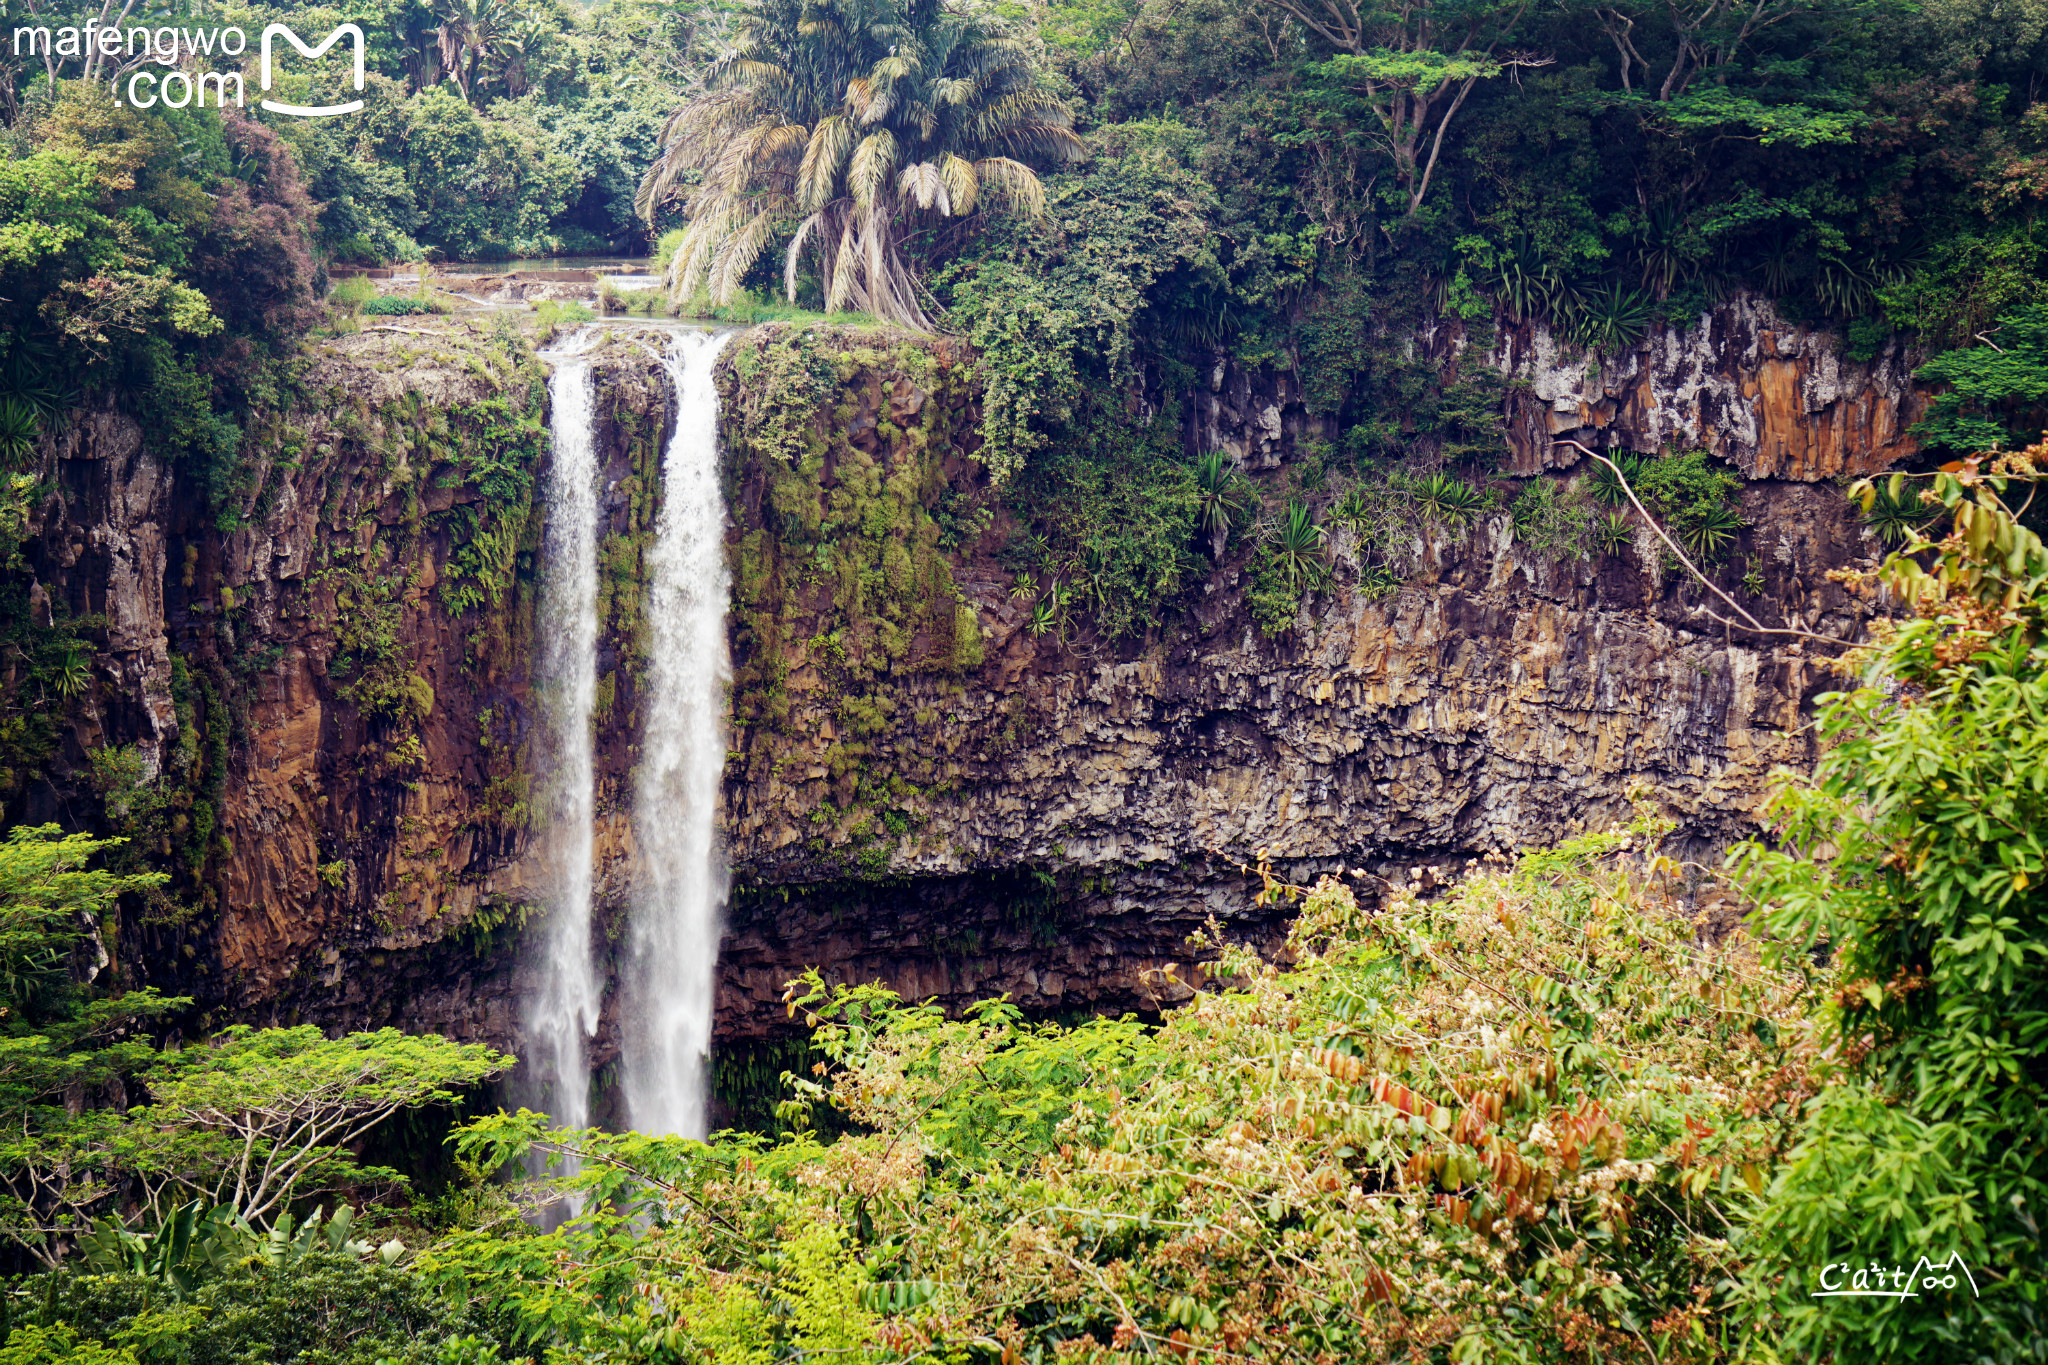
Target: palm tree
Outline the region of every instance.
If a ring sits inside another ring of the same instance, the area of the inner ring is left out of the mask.
[[[456,81],[466,102],[473,102],[482,62],[504,44],[515,18],[499,0],[442,0],[436,11],[441,22],[436,32],[439,63]]]
[[[703,92],[674,112],[661,132],[661,152],[641,185],[637,207],[650,221],[696,171],[702,177],[688,192],[689,227],[669,266],[669,287],[681,298],[707,287],[714,303],[729,303],[765,250],[786,237],[783,284],[794,301],[800,263],[808,250],[817,259],[827,312],[850,309],[921,331],[934,330],[923,287],[905,256],[905,239],[916,230],[997,205],[1034,216],[1043,210],[1044,188],[1025,159],[1061,160],[1083,152],[1063,102],[1038,88],[1028,56],[1018,44],[993,34],[981,18],[948,8],[944,0],[758,0],[734,51],[712,66]]]

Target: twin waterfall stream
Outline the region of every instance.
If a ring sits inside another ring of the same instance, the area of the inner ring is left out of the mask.
[[[724,509],[717,465],[718,400],[712,372],[725,337],[707,332],[655,334],[674,396],[675,416],[664,458],[656,536],[645,561],[649,661],[640,691],[644,721],[632,803],[637,872],[629,899],[630,927],[619,987],[622,1097],[626,1124],[640,1132],[704,1137],[719,920],[726,889],[714,822],[725,751],[723,720],[728,664],[724,622],[730,585],[724,557]],[[539,713],[534,754],[536,835],[548,874],[536,985],[526,997],[524,1021],[533,1101],[563,1128],[590,1124],[590,1044],[597,1031],[603,985],[592,942],[598,615],[598,409],[592,352],[606,329],[587,326],[550,352],[553,462],[544,492],[535,685]]]

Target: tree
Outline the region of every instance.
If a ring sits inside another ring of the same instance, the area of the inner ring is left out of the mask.
[[[206,1044],[167,1054],[145,1077],[154,1102],[133,1112],[137,1129],[171,1135],[167,1143],[139,1142],[136,1167],[155,1204],[172,1185],[254,1221],[270,1218],[313,1183],[332,1182],[350,1171],[346,1152],[372,1129],[401,1109],[454,1099],[454,1090],[479,1083],[510,1066],[513,1060],[482,1045],[453,1043],[436,1035],[414,1036],[387,1029],[329,1040],[315,1027],[257,1030],[237,1025]]]
[[[1377,142],[1393,161],[1398,186],[1405,192],[1407,214],[1413,215],[1425,200],[1452,121],[1479,82],[1510,68],[1549,65],[1550,57],[1502,50],[1526,6],[1452,0],[1400,0],[1390,8],[1355,0],[1260,0],[1261,4],[1278,9],[1337,49],[1338,55],[1314,73],[1363,97],[1378,128]]]
[[[125,1103],[127,1081],[154,1053],[140,1032],[151,1020],[190,1003],[148,990],[95,996],[87,991],[103,963],[96,931],[120,895],[160,885],[163,874],[118,875],[87,866],[99,853],[126,841],[63,834],[54,826],[14,829],[0,846],[0,1068],[0,1207],[0,1233],[51,1265],[62,1255],[57,1236],[82,1224],[58,1211],[99,1202],[109,1191],[88,1164],[71,1162],[77,1146],[70,1138],[48,1141],[53,1129],[82,1132],[88,1099]]]
[[[384,1031],[328,1040],[315,1028],[253,1030],[242,1026],[181,1052],[159,1053],[145,1033],[150,1022],[191,1003],[149,991],[90,990],[104,962],[96,930],[119,896],[160,885],[163,874],[118,875],[86,866],[98,853],[125,841],[72,835],[47,827],[14,829],[0,848],[0,1147],[0,1234],[52,1266],[96,1214],[125,1208],[159,1219],[180,1199],[196,1195],[254,1222],[278,1213],[291,1198],[368,1175],[394,1180],[393,1173],[359,1171],[348,1147],[399,1109],[444,1100],[512,1064],[486,1047]],[[130,1110],[130,1089],[139,1084],[150,1102]]]
[[[516,19],[500,0],[444,0],[438,11],[441,22],[435,33],[440,66],[454,78],[466,102],[474,103],[483,61],[497,53],[511,36]]]
[[[707,286],[714,303],[730,302],[769,245],[787,236],[783,286],[793,301],[807,249],[818,263],[826,311],[855,310],[920,331],[934,330],[926,293],[905,253],[910,234],[996,203],[1031,216],[1043,210],[1044,188],[1025,159],[1076,159],[1082,151],[1065,104],[1039,87],[1027,52],[978,17],[935,0],[764,0],[752,13],[735,52],[713,65],[704,92],[678,109],[663,130],[660,155],[641,184],[638,208],[650,221],[694,172],[702,178],[688,194],[689,228],[669,267],[670,289],[684,298]]]
[[[2000,317],[1997,327],[1979,335],[1982,345],[1943,352],[1918,369],[1916,377],[1949,386],[1931,400],[1925,419],[1914,427],[1914,433],[1932,447],[1956,452],[2026,444],[2048,426],[2048,305],[2032,304]]]
[[[1881,578],[1916,614],[1887,633],[1869,657],[1871,685],[1820,699],[1821,730],[1832,745],[1810,780],[1788,779],[1773,800],[1774,842],[1746,844],[1736,856],[1781,963],[1807,971],[1819,951],[1833,956],[1839,988],[1826,1005],[1838,1061],[1808,1105],[1799,1145],[1775,1182],[1750,1240],[1753,1286],[1775,1344],[1788,1358],[1900,1360],[2009,1359],[2040,1339],[2042,1220],[2048,1209],[2048,720],[2048,547],[2007,506],[2015,484],[2032,485],[2047,443],[2018,456],[1966,461],[1931,478],[1932,508],[1947,510],[1949,531],[1938,543],[1918,537],[1886,562]],[[1827,1263],[1940,1264],[1953,1253],[1969,1268],[1978,1296],[1930,1292],[1898,1301],[1811,1298],[1816,1270]]]

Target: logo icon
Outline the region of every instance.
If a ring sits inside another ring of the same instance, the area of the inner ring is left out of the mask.
[[[287,26],[274,22],[263,30],[260,42],[260,88],[267,93],[272,87],[272,46],[274,38],[281,36],[303,57],[317,60],[345,36],[353,40],[354,91],[361,92],[365,84],[365,38],[361,29],[353,23],[342,23],[315,47],[309,47]],[[364,108],[364,100],[358,99],[343,104],[314,107],[291,105],[265,98],[260,101],[260,107],[270,112],[297,117],[331,117],[355,112]]]
[[[1961,1284],[1967,1284],[1974,1298],[1979,1291],[1959,1252],[1953,1252],[1939,1265],[1922,1256],[1910,1271],[1900,1266],[1885,1266],[1873,1260],[1867,1267],[1857,1267],[1847,1262],[1829,1264],[1822,1268],[1819,1278],[1820,1289],[1811,1293],[1809,1297],[1882,1297],[1897,1301],[1920,1296],[1923,1291],[1954,1290]]]

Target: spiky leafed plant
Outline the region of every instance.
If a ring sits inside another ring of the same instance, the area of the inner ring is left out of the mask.
[[[1580,345],[1595,348],[1610,356],[1635,346],[1646,335],[1654,310],[1654,302],[1646,293],[1626,288],[1617,282],[1609,282],[1605,287],[1585,293],[1578,300],[1568,331],[1569,339]]]
[[[1453,527],[1462,526],[1478,512],[1483,502],[1482,495],[1467,482],[1440,471],[1413,485],[1413,496],[1425,516]]]
[[[1921,502],[1919,489],[1908,484],[1902,475],[1895,474],[1888,480],[1874,484],[1870,499],[1862,510],[1863,521],[1888,545],[1903,544],[1912,539],[1922,526],[1935,520],[1942,511],[1938,506],[1931,508]]]
[[[1615,468],[1605,463],[1597,463],[1589,476],[1588,490],[1597,501],[1609,506],[1624,506],[1629,503],[1627,487],[1635,485],[1647,463],[1644,457],[1623,451],[1611,457],[1621,471],[1618,475]]]
[[[40,417],[32,403],[13,397],[0,398],[0,466],[15,468],[27,463],[41,429]]]
[[[1594,533],[1595,542],[1603,553],[1610,555],[1618,555],[1631,544],[1634,538],[1634,525],[1625,513],[1610,512],[1596,525]]]
[[[1224,452],[1218,448],[1198,458],[1195,468],[1197,499],[1197,529],[1208,536],[1213,560],[1221,560],[1232,522],[1250,507],[1250,492],[1234,466],[1227,462]]]
[[[1699,509],[1682,520],[1673,519],[1677,524],[1672,528],[1688,550],[1698,557],[1711,560],[1719,558],[1746,524],[1738,512],[1728,506],[1714,505]]]
[[[1320,587],[1330,577],[1330,568],[1323,551],[1324,530],[1315,523],[1307,506],[1299,500],[1290,502],[1283,518],[1275,529],[1270,551],[1275,566],[1292,591],[1311,590]]]
[[[905,239],[920,228],[997,205],[1034,216],[1043,210],[1044,188],[1028,162],[1078,158],[1083,150],[1063,101],[1040,89],[1025,49],[993,32],[984,19],[936,0],[757,0],[736,49],[708,72],[705,91],[675,111],[663,129],[660,153],[641,184],[637,207],[651,221],[661,206],[686,191],[690,223],[669,265],[669,288],[681,298],[707,288],[713,303],[729,303],[764,252],[785,238],[784,285],[794,302],[800,265],[808,251],[817,260],[826,311],[853,310],[917,330],[934,330],[926,293],[905,253]],[[684,191],[690,172],[702,178]]]

